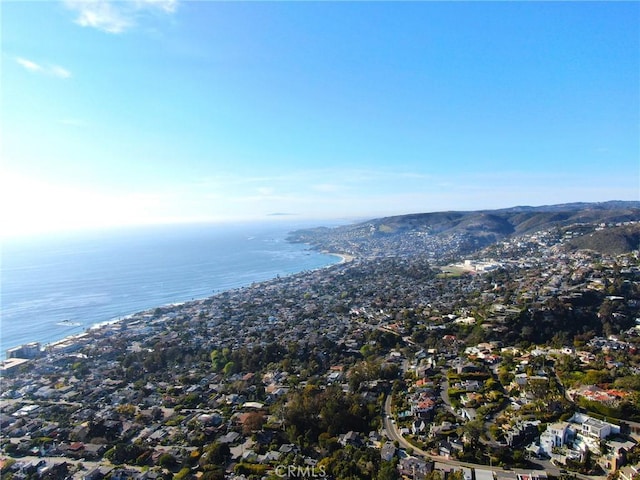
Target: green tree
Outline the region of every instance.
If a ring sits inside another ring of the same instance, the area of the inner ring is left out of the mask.
[[[158,459],[158,460],[157,464],[162,467],[171,470],[177,466],[177,462],[176,458],[172,455],[168,453],[163,453]]]
[[[228,377],[229,376],[234,373],[235,369],[235,363],[232,361],[230,361],[226,363],[223,369],[223,374]]]
[[[189,468],[183,468],[174,476],[174,480],[189,480],[193,478],[193,474],[192,476],[191,471]]]
[[[382,461],[381,465],[376,478],[378,480],[396,480],[400,479],[400,476],[396,466],[396,462],[392,461]]]
[[[227,443],[213,442],[207,449],[207,454],[202,456],[205,465],[217,465],[221,466],[225,465],[230,457],[230,449]]]

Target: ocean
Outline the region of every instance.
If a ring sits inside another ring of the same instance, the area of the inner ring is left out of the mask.
[[[7,349],[31,342],[39,342],[44,345],[81,332],[97,324],[117,320],[128,315],[163,305],[205,298],[222,291],[249,285],[256,282],[331,265],[339,261],[338,257],[319,253],[304,245],[285,242],[288,231],[310,225],[273,223],[235,225],[182,225],[146,227],[88,232],[74,235],[58,235],[41,238],[3,239],[0,272],[0,358],[5,358]]]

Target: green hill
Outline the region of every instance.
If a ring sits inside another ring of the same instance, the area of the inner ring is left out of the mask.
[[[579,249],[584,249],[593,250],[601,253],[614,255],[621,254],[640,249],[640,223],[634,225],[622,226],[593,232],[570,240],[565,244],[567,248],[572,250]]]

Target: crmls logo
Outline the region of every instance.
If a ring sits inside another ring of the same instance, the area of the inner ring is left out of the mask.
[[[321,478],[327,476],[324,464],[318,467],[312,466],[279,465],[275,469],[275,473],[278,477],[297,478]]]

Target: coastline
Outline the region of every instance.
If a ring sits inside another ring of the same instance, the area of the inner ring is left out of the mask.
[[[186,301],[175,301],[161,304],[105,320],[79,326],[83,329],[57,339],[45,342],[36,340],[21,343],[7,348],[0,352],[0,365],[9,360],[7,353],[9,349],[16,349],[32,344],[39,343],[40,357],[58,351],[68,351],[80,346],[85,342],[90,340],[93,335],[99,335],[106,330],[115,328],[117,329],[131,321],[149,320],[150,313],[159,308],[164,309],[181,307],[199,303],[222,294],[243,289],[254,284],[274,281],[282,277],[278,275],[257,282],[253,282],[231,288],[214,291],[215,293],[198,298],[192,298]],[[332,263],[319,268],[327,268],[337,265],[341,265],[353,261],[355,257],[344,253],[322,251],[318,253],[340,259],[337,263]],[[305,269],[297,272],[291,272],[283,277],[304,273]]]
[[[352,262],[355,258],[354,256],[349,254],[343,253],[334,252],[322,251],[323,254],[337,257],[341,260],[337,263],[340,264],[344,264],[350,262]]]
[[[160,305],[101,322],[95,323],[84,328],[83,332],[72,334],[58,340],[41,345],[41,350],[43,353],[54,348],[59,345],[63,345],[78,342],[85,338],[91,333],[100,333],[100,330],[111,328],[119,328],[119,325],[131,320],[136,321],[142,320],[152,312],[158,308],[166,308],[186,306],[199,303],[227,292],[231,292],[243,289],[250,285],[272,282],[282,277],[277,276],[260,282],[253,282],[250,284],[223,290],[208,296],[200,298],[194,298],[188,301],[176,302],[172,302]],[[352,255],[344,253],[321,251],[321,254],[340,258],[339,263],[333,263],[320,268],[329,268],[336,265],[342,265],[353,261],[356,257]],[[304,271],[289,274],[288,276],[297,275],[305,272]]]

